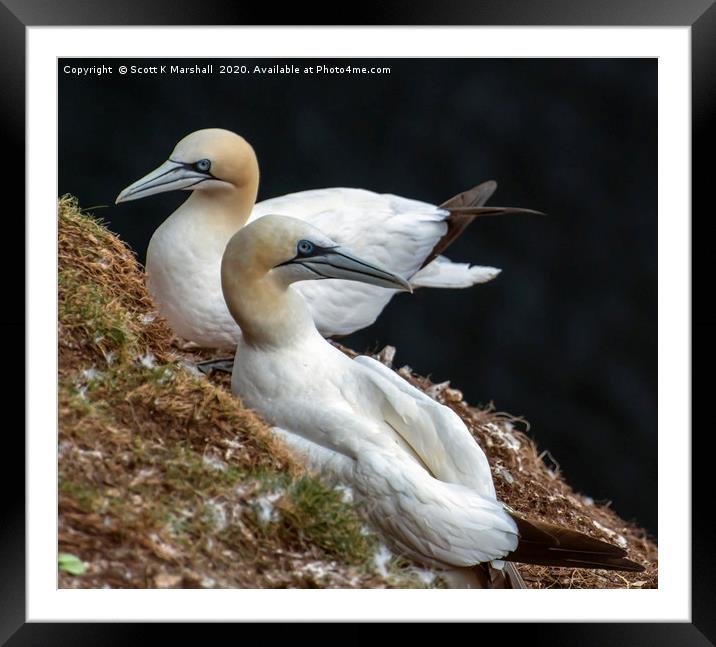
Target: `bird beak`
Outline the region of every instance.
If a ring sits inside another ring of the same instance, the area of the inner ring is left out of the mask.
[[[377,265],[363,260],[353,255],[339,246],[331,248],[324,248],[318,253],[309,257],[301,258],[296,258],[293,262],[303,265],[322,278],[332,278],[356,281],[377,286],[411,292],[413,291],[410,283],[401,277]]]
[[[193,188],[203,181],[214,178],[208,173],[203,173],[194,169],[191,165],[169,160],[139,180],[125,188],[116,198],[115,204],[139,199],[159,193],[176,190]]]

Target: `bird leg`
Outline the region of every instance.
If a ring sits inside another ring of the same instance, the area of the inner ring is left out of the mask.
[[[203,361],[196,364],[196,368],[208,376],[214,371],[225,372],[231,374],[233,370],[234,358],[233,356],[229,357],[226,357]]]

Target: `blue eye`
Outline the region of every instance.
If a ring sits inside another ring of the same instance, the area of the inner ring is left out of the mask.
[[[314,245],[310,241],[304,240],[299,241],[297,246],[297,250],[300,255],[307,255],[311,254],[314,250]]]
[[[210,160],[206,159],[201,159],[194,164],[195,170],[202,172],[208,172],[211,166]]]

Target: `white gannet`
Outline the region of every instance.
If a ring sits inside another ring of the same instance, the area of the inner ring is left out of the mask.
[[[316,226],[369,261],[377,263],[410,280],[412,287],[463,288],[493,279],[500,270],[452,262],[441,254],[476,216],[520,212],[530,210],[483,206],[497,186],[489,181],[438,206],[393,195],[352,188],[331,188],[294,193],[255,204],[259,180],[259,166],[253,149],[241,136],[223,129],[205,129],[189,134],[177,144],[166,163],[123,190],[115,201],[119,203],[177,189],[193,191],[189,198],[157,228],[150,241],[146,265],[148,288],[160,313],[165,317],[176,334],[203,347],[233,350],[241,332],[229,313],[221,293],[219,271],[222,254],[231,235],[245,224],[269,213],[280,213],[299,218]],[[348,334],[372,324],[396,291],[355,282],[331,281],[319,285],[306,283],[296,288],[305,297],[319,332],[326,337]]]
[[[314,469],[351,486],[366,505],[370,517],[396,550],[421,562],[444,569],[469,569],[485,562],[518,561],[551,565],[639,570],[643,567],[624,558],[625,551],[577,532],[521,518],[498,502],[487,457],[456,413],[428,397],[376,360],[365,356],[350,359],[324,339],[317,330],[309,308],[293,284],[302,280],[338,278],[405,291],[411,287],[402,277],[358,257],[309,224],[290,217],[267,215],[239,230],[228,243],[221,265],[221,281],[228,308],[244,333],[235,354],[231,391],[274,427],[274,431]]]

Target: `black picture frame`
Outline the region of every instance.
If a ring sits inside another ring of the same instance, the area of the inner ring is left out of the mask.
[[[302,3],[280,9],[281,24],[334,25],[347,19],[354,25],[442,25],[691,26],[692,71],[692,214],[701,211],[706,219],[712,211],[707,206],[712,171],[706,156],[714,142],[713,116],[716,110],[716,0],[543,0],[433,1],[417,0],[408,4],[399,1],[365,2],[349,10],[344,4],[308,6]],[[224,0],[156,0],[150,3],[133,0],[57,0],[53,4],[38,0],[0,0],[0,68],[3,74],[0,101],[3,119],[4,177],[20,198],[15,213],[23,208],[25,107],[25,49],[26,27],[43,26],[158,25],[270,25],[276,18],[276,8],[263,3],[252,5]],[[656,623],[512,625],[509,630],[529,636],[530,643],[597,645],[716,645],[715,558],[716,532],[711,521],[710,457],[707,448],[708,427],[693,425],[692,444],[692,623]],[[18,472],[8,468],[25,451],[23,437],[7,428],[4,439],[3,508],[0,535],[0,643],[11,645],[84,645],[155,641],[168,636],[166,626],[122,624],[25,623],[25,502]],[[696,362],[705,368],[715,359],[712,342],[716,317],[702,309],[693,320],[693,339],[700,341]],[[7,294],[15,306],[0,324],[6,340],[24,339],[23,290],[18,282]],[[692,267],[694,284],[710,280],[705,262]],[[4,276],[16,276],[19,260],[3,254]],[[13,367],[20,366],[20,345],[15,343],[5,350]],[[24,227],[16,215],[8,225],[17,227],[15,240],[24,239]],[[181,629],[185,641],[202,629],[185,625]],[[492,625],[479,630],[504,632],[506,628]],[[272,638],[290,637],[281,628]],[[15,370],[13,384],[25,384]],[[707,236],[691,238],[708,245]],[[361,639],[360,630],[350,637]],[[691,430],[672,430],[681,435]]]

